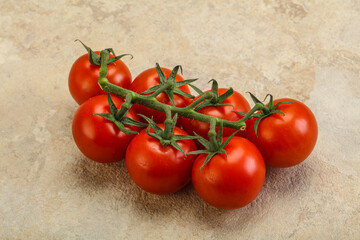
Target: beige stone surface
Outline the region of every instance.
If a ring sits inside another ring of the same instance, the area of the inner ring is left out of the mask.
[[[360,239],[360,127],[360,2],[356,0],[302,1],[298,0],[212,1],[84,1],[80,0],[44,1],[12,1],[0,0],[0,189],[0,239]],[[77,57],[84,53],[82,46],[74,41],[77,37],[96,50],[112,46],[117,53],[133,53],[134,59],[124,58],[134,76],[158,63],[169,68],[181,63],[186,78],[198,77],[202,90],[209,88],[207,81],[215,77],[223,87],[232,86],[242,94],[249,90],[260,96],[271,93],[276,97],[292,97],[305,102],[315,113],[319,126],[319,138],[315,150],[305,162],[293,168],[283,169],[268,168],[265,185],[257,199],[245,208],[229,211],[216,209],[203,202],[190,184],[183,190],[170,196],[159,196],[148,194],[136,187],[128,175],[124,161],[115,164],[101,165],[86,159],[77,149],[72,139],[71,124],[77,105],[69,93],[67,83],[69,69]]]

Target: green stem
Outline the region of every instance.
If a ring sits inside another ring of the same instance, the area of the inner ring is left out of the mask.
[[[128,93],[125,98],[125,101],[118,110],[115,115],[115,118],[119,120],[120,119],[124,116],[125,116],[128,111],[131,107],[132,105],[131,100],[132,102],[132,97],[131,93]]]
[[[161,103],[156,100],[156,98],[148,98],[148,96],[144,96],[136,93],[130,90],[122,88],[113,84],[109,83],[106,78],[99,78],[99,83],[102,88],[103,89],[121,97],[125,98],[128,93],[131,93],[132,97],[132,103],[138,103],[145,106],[159,111],[164,112],[164,106],[168,106],[173,114],[178,113],[178,115],[188,118],[198,120],[203,122],[210,123],[211,117],[197,112],[192,109],[180,108]],[[237,121],[233,121],[223,120],[224,127],[235,129],[240,129],[245,126],[246,126],[245,121],[246,119],[243,118]],[[217,121],[217,126],[220,123]]]
[[[172,136],[173,132],[173,125],[174,125],[171,117],[171,113],[170,106],[166,105],[165,107],[164,105],[164,111],[166,114],[166,119],[164,123],[165,126],[163,139],[168,140],[170,140]]]
[[[124,98],[129,94],[132,96],[131,103],[137,103],[158,111],[165,112],[168,108],[171,112],[171,114],[176,114],[176,112],[180,116],[208,123],[210,123],[212,119],[216,119],[216,124],[218,127],[221,119],[215,117],[211,117],[197,112],[191,109],[195,104],[190,104],[191,107],[179,108],[180,107],[171,106],[158,102],[155,97],[151,96],[145,96],[123,88],[110,83],[106,78],[107,70],[107,60],[109,56],[109,52],[107,50],[103,50],[100,54],[101,60],[101,64],[99,78],[98,82],[101,88],[104,90]],[[223,120],[223,126],[229,128],[239,130],[244,130],[246,126],[245,122],[251,115],[253,113],[263,108],[263,106],[254,105],[256,106],[252,110],[241,119],[237,121],[233,121]],[[209,98],[213,98],[213,94],[206,95],[203,99]]]
[[[215,129],[217,121],[215,117],[212,117],[210,121],[210,129],[208,133],[208,135],[210,142],[210,148],[209,150],[214,152],[217,151],[219,146],[218,146],[216,138],[216,131]]]
[[[102,50],[100,53],[101,65],[99,71],[99,79],[98,81],[100,85],[100,82],[106,80],[107,82],[106,74],[107,76],[107,61],[109,58],[109,51],[107,50]],[[106,91],[107,90],[103,88],[103,90],[104,90]],[[100,86],[101,88],[101,85]]]

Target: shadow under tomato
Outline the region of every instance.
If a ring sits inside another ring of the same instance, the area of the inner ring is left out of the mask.
[[[125,161],[109,164],[103,164],[94,162],[79,154],[75,160],[71,170],[74,176],[75,186],[90,195],[99,197],[106,202],[111,209],[116,210],[130,206],[137,215],[150,219],[165,216],[170,217],[172,216],[178,220],[189,222],[193,221],[201,223],[213,228],[233,229],[235,227],[239,229],[244,228],[249,224],[254,223],[268,214],[271,204],[281,198],[285,198],[298,192],[305,191],[308,187],[313,171],[310,163],[306,162],[292,168],[280,169],[267,167],[265,182],[262,190],[255,200],[248,205],[240,209],[232,210],[226,210],[218,209],[204,202],[196,193],[191,183],[178,192],[168,195],[156,195],[145,192],[134,183],[127,172]]]
[[[267,167],[265,181],[262,190],[255,200],[243,208],[232,210],[228,210],[218,209],[202,201],[198,204],[194,205],[191,210],[198,221],[212,228],[235,229],[233,228],[241,229],[250,224],[255,224],[271,212],[271,206],[279,199],[284,199],[296,195],[296,194],[300,196],[307,190],[314,172],[312,168],[311,162],[305,162],[303,163],[291,168],[282,168],[284,169]]]

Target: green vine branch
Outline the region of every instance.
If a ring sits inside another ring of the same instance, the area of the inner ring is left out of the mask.
[[[156,90],[153,94],[147,95],[142,95],[115,85],[110,83],[106,78],[107,72],[107,68],[109,55],[109,51],[106,49],[101,51],[100,55],[101,65],[99,73],[99,78],[98,82],[100,86],[103,90],[114,94],[126,99],[128,104],[137,103],[156,110],[172,115],[177,114],[180,116],[204,122],[209,123],[213,122],[212,126],[213,125],[226,127],[238,130],[245,130],[246,126],[245,121],[254,113],[263,109],[265,107],[260,104],[256,104],[252,110],[248,113],[241,119],[237,121],[230,121],[214,117],[209,116],[196,112],[193,108],[199,104],[205,101],[210,101],[213,99],[219,98],[213,92],[209,92],[204,94],[198,99],[188,106],[183,108],[176,107],[161,103],[155,99],[156,95],[160,93]],[[161,90],[170,88],[173,86],[167,86],[168,82],[165,82]],[[169,84],[173,84],[170,81]]]

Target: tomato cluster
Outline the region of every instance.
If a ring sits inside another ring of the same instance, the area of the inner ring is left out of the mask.
[[[215,80],[211,90],[204,92],[194,87],[199,96],[192,98],[187,84],[195,80],[184,80],[177,72],[179,66],[173,70],[157,67],[143,71],[132,81],[130,72],[126,65],[112,52],[109,59],[116,57],[116,61],[108,63],[108,72],[106,76],[110,83],[120,87],[145,96],[157,91],[166,81],[172,81],[173,88],[167,88],[150,100],[181,108],[189,107],[198,113],[211,117],[232,121],[246,120],[246,131],[239,131],[217,124],[216,128],[207,122],[191,119],[191,113],[180,116],[177,122],[177,115],[162,112],[132,101],[130,96],[124,99],[114,94],[110,94],[102,90],[98,83],[100,64],[94,64],[91,57],[99,62],[100,52],[93,52],[87,48],[89,53],[82,56],[73,64],[69,76],[69,88],[72,96],[80,105],[73,118],[72,131],[75,142],[81,152],[90,159],[102,163],[109,163],[119,161],[125,158],[128,173],[137,185],[146,191],[155,194],[171,194],[181,189],[191,181],[196,191],[203,200],[218,208],[231,209],[243,207],[253,201],[260,192],[265,180],[266,165],[273,167],[289,167],[299,164],[307,158],[314,148],[317,138],[317,124],[314,115],[306,105],[293,99],[271,99],[268,105],[264,105],[251,94],[257,108],[251,109],[247,100],[239,93],[231,89],[218,88]],[[210,91],[214,95],[203,102],[196,101]]]

